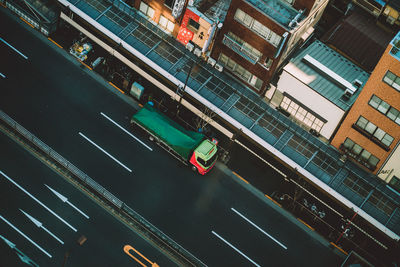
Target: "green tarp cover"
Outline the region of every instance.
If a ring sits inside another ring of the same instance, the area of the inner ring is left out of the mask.
[[[143,108],[133,115],[132,119],[139,124],[143,126],[153,134],[158,137],[171,147],[180,155],[184,158],[188,159],[191,153],[201,142],[204,138],[204,135],[200,133],[186,130],[180,125],[169,118],[159,111],[148,104],[145,104]]]

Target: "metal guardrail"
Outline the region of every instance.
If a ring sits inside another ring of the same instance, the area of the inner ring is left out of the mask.
[[[81,171],[71,163],[56,152],[39,139],[32,134],[27,130],[16,122],[5,113],[0,110],[0,119],[5,122],[20,134],[24,137],[30,141],[49,156],[60,164],[72,173],[78,178],[85,183],[91,186],[96,192],[100,194],[113,203],[119,208],[123,207],[122,206],[123,202],[116,197],[88,176]]]
[[[130,216],[137,222],[136,225],[146,229],[161,241],[163,242],[166,247],[171,248],[180,255],[181,259],[180,260],[190,264],[193,266],[207,266],[194,256],[149,222],[127,205],[120,200],[110,192],[100,185],[86,174],[47,145],[15,121],[0,109],[0,121],[2,121],[29,141],[51,158],[57,162],[92,189],[93,190],[106,199],[116,207]]]

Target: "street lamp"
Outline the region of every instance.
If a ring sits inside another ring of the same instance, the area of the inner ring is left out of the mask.
[[[185,92],[187,84],[188,81],[192,71],[195,65],[197,65],[196,61],[193,61],[193,62],[191,65],[184,83],[183,88],[180,84],[178,87],[176,91],[176,94],[179,94],[179,98],[177,107],[176,116],[178,116],[179,112],[179,108],[180,108],[183,96],[183,95]],[[178,68],[177,71],[178,72],[182,70],[183,69]]]

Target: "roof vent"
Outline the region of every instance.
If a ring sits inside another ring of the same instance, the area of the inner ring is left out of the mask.
[[[353,83],[354,87],[358,89],[361,88],[361,87],[363,83],[359,80],[357,79],[353,81]]]
[[[341,98],[342,100],[347,101],[348,101],[353,94],[354,93],[350,90],[348,89],[347,88]]]

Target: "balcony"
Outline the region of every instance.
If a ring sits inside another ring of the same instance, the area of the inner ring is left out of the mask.
[[[242,45],[238,43],[227,35],[224,35],[224,37],[222,41],[224,45],[228,47],[247,60],[253,64],[256,64],[258,61],[260,57],[256,56],[249,51]]]

